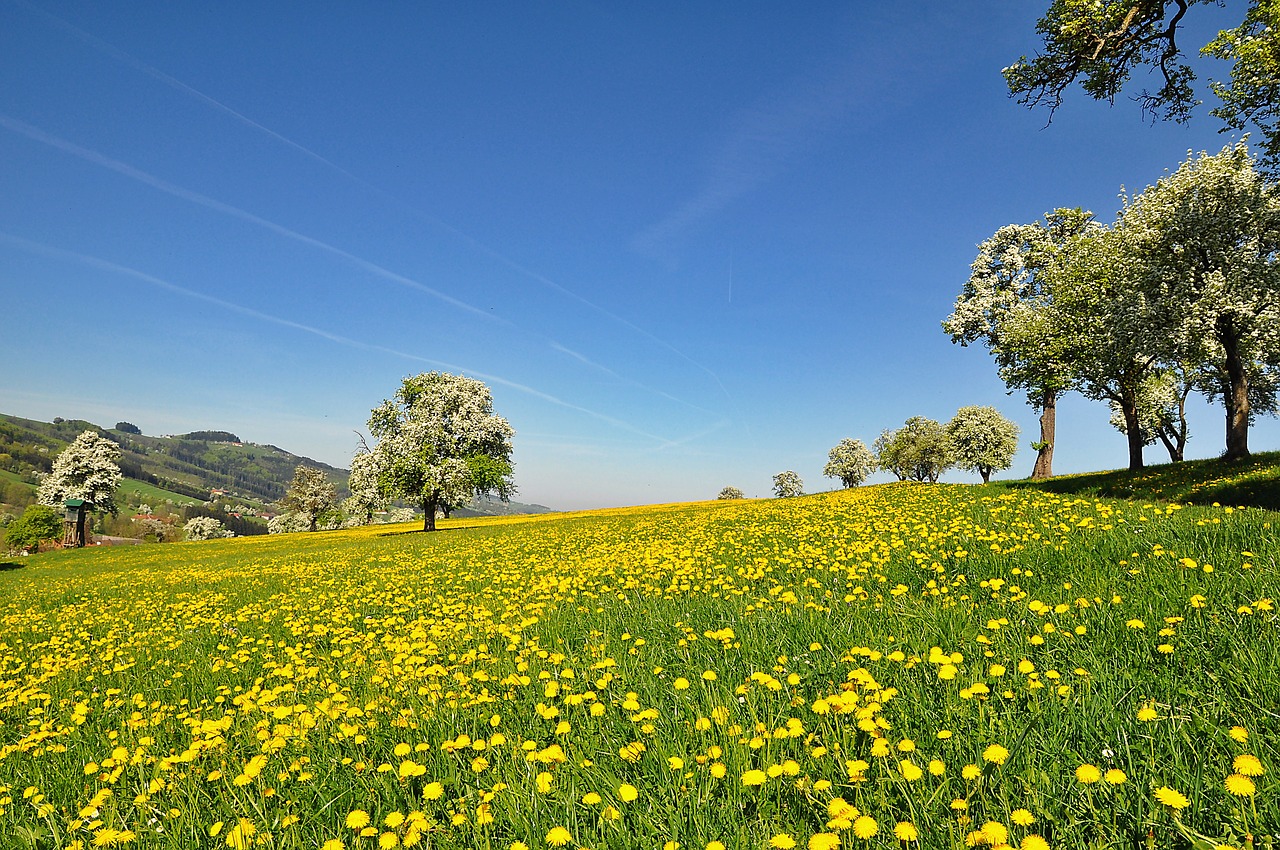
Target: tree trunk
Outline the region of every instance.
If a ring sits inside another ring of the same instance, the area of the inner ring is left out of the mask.
[[[1218,335],[1225,354],[1225,368],[1228,384],[1224,393],[1224,402],[1226,410],[1226,448],[1224,459],[1232,461],[1250,456],[1248,445],[1248,432],[1250,413],[1250,404],[1248,392],[1248,378],[1239,349],[1239,340],[1229,319],[1224,317],[1218,321]]]
[[[978,470],[982,478],[983,484],[987,484],[989,483],[992,472],[991,468],[979,466]]]
[[[1031,477],[1033,480],[1046,479],[1052,477],[1052,465],[1054,445],[1056,433],[1056,390],[1045,390],[1041,406],[1039,449]]]
[[[1136,406],[1135,393],[1122,391],[1121,395],[1120,404],[1125,423],[1129,457],[1129,470],[1139,470],[1144,468],[1143,450],[1144,446],[1141,424]]]
[[[422,507],[424,512],[424,521],[423,532],[434,532],[436,529],[436,517],[437,499],[434,497],[428,500],[424,500]]]

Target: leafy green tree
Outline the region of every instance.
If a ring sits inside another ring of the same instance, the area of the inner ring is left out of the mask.
[[[139,427],[129,422],[122,421],[116,423],[114,429],[123,433],[135,435],[141,435],[142,433]]]
[[[899,481],[912,480],[922,482],[936,483],[943,472],[954,466],[954,458],[946,431],[938,422],[921,416],[913,416],[904,423],[903,427],[892,431],[885,430],[877,440],[874,447],[878,463],[881,468],[894,474]]]
[[[1081,235],[1057,253],[1047,273],[1052,305],[1043,315],[1043,327],[1027,331],[1028,339],[1042,340],[1053,356],[1067,365],[1073,386],[1088,398],[1115,403],[1125,421],[1130,469],[1142,469],[1144,443],[1139,422],[1138,397],[1141,388],[1152,374],[1160,358],[1160,349],[1149,344],[1146,329],[1156,320],[1138,287],[1139,265],[1133,262],[1133,249],[1129,232],[1119,224],[1112,228],[1100,228]]]
[[[34,551],[42,541],[59,539],[62,535],[63,525],[62,515],[51,507],[43,504],[32,504],[25,509],[23,515],[9,525],[5,530],[5,541],[11,548],[26,551]]]
[[[993,472],[1010,468],[1018,446],[1019,427],[990,406],[969,406],[960,408],[945,427],[955,465],[962,469],[979,473],[984,483],[988,483]]]
[[[720,500],[736,500],[745,498],[743,491],[738,488],[731,486],[725,486],[720,492],[716,498]]]
[[[1141,335],[1140,343],[1169,363],[1191,363],[1201,375],[1200,389],[1212,398],[1221,397],[1226,413],[1226,459],[1248,457],[1248,430],[1256,408],[1275,410],[1276,371],[1280,368],[1280,190],[1260,174],[1246,145],[1237,143],[1212,156],[1202,152],[1125,204],[1115,228],[1125,233],[1129,262],[1135,266],[1136,299],[1143,305],[1144,321],[1129,323],[1125,330]]]
[[[1055,255],[1075,237],[1096,227],[1091,213],[1078,209],[1059,209],[1044,216],[1043,221],[1005,226],[979,245],[979,251],[953,311],[941,326],[954,342],[965,346],[981,340],[995,359],[1001,380],[1011,389],[1025,390],[1028,403],[1040,416],[1040,433],[1032,479],[1051,477],[1056,432],[1056,403],[1060,394],[1072,386],[1068,366],[1057,357],[1046,339],[1027,332],[1036,327],[1047,333],[1049,324],[1041,320],[1052,305],[1045,272]]]
[[[859,485],[877,469],[878,464],[875,456],[861,440],[845,438],[829,451],[829,458],[823,472],[826,477],[838,478],[844,488],[852,488]]]
[[[316,531],[318,518],[336,505],[336,488],[327,478],[322,470],[300,465],[296,468],[294,477],[281,503],[287,510],[303,517],[307,523],[309,531]]]
[[[496,495],[505,501],[514,493],[511,456],[514,431],[506,420],[493,413],[491,390],[481,381],[446,373],[432,372],[405,378],[394,399],[385,401],[373,410],[368,425],[377,442],[372,451],[379,489],[387,500],[400,498],[420,505],[424,512],[424,531],[435,531],[437,512],[447,512],[463,506],[478,495]]]
[[[1186,63],[1178,38],[1185,17],[1193,6],[1210,4],[1216,0],[1052,0],[1036,28],[1043,45],[1033,60],[1025,56],[1002,71],[1012,95],[1029,107],[1047,106],[1051,114],[1062,102],[1064,92],[1077,82],[1088,96],[1113,103],[1137,69],[1154,71],[1160,86],[1154,91],[1144,90],[1136,97],[1145,112],[1181,123],[1187,121],[1197,103],[1194,72]],[[1273,0],[1249,0],[1241,25],[1222,31],[1199,52],[1233,63],[1229,83],[1213,82],[1210,88],[1222,103],[1211,112],[1230,128],[1242,129],[1250,122],[1264,134],[1264,164],[1272,170],[1280,166],[1280,4]]]
[[[117,513],[114,495],[122,478],[119,464],[122,453],[117,445],[94,431],[86,430],[76,437],[55,460],[51,471],[40,484],[37,500],[46,505],[61,508],[68,499],[81,499],[92,503],[96,510]]]
[[[803,481],[795,471],[788,470],[773,475],[773,492],[777,498],[791,498],[803,495]]]

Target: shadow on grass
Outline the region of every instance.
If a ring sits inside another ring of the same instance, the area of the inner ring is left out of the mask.
[[[0,572],[20,569],[26,565],[18,562],[0,562]]]
[[[464,530],[481,527],[478,525],[464,525],[458,526],[440,527],[432,531],[425,531],[420,528],[404,531],[393,531],[381,532],[376,536],[383,537],[390,537],[410,535],[423,535],[440,534]]]
[[[1006,483],[1009,488],[1035,488],[1058,494],[1202,504],[1218,503],[1233,506],[1247,506],[1280,511],[1280,452],[1266,452],[1232,462],[1216,459],[1154,465],[1137,471],[1122,470],[1057,477],[1042,481],[1021,480]]]

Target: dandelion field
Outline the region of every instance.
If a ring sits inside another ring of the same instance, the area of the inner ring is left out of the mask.
[[[1273,847],[1280,843],[1280,629],[1275,608],[1280,550],[1270,511],[1083,499],[1027,489],[892,485],[775,501],[736,501],[452,523],[433,535],[373,529],[49,554],[0,573],[0,847],[289,848],[675,848],[1156,847]]]

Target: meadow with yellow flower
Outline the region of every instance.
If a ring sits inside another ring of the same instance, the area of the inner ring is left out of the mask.
[[[449,523],[435,535],[395,527],[42,555],[0,574],[0,834],[11,847],[268,848],[647,848],[919,848],[1266,847],[1280,835],[1280,639],[1277,513],[1078,498],[1038,491],[939,485],[889,485],[776,501],[733,501]]]

